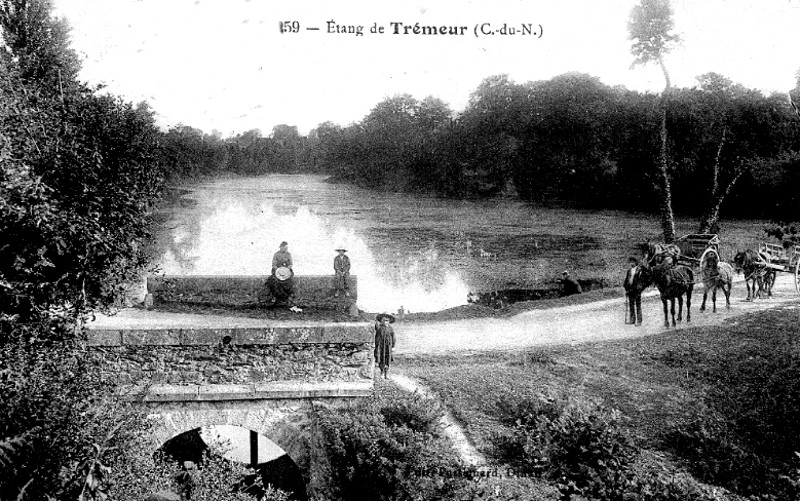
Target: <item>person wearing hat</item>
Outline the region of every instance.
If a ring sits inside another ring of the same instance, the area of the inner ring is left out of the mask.
[[[629,265],[623,285],[626,297],[626,314],[625,323],[641,326],[642,322],[641,297],[643,291],[648,286],[647,271],[644,267],[640,266],[639,260],[632,256],[628,259]]]
[[[337,248],[338,255],[334,258],[335,282],[335,297],[338,297],[342,291],[346,297],[350,297],[348,282],[350,267],[350,262],[349,257],[344,254],[348,251],[344,248]]]
[[[374,352],[376,364],[385,378],[387,378],[390,362],[393,361],[392,351],[395,345],[395,335],[393,329],[390,324],[395,322],[395,317],[387,313],[382,313],[376,316],[375,333],[375,347]]]
[[[566,269],[563,273],[562,284],[563,285],[562,296],[567,296],[582,293],[582,289],[578,281],[571,277]]]
[[[288,302],[294,293],[293,270],[292,256],[288,251],[288,243],[284,241],[280,244],[279,249],[273,256],[271,274],[267,282],[274,304],[281,302]]]

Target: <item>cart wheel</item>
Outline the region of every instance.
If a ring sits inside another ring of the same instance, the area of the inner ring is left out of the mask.
[[[701,272],[705,267],[707,261],[711,255],[715,256],[718,264],[720,261],[720,257],[716,249],[709,247],[703,253],[700,258],[699,263],[700,268]]]
[[[795,265],[794,275],[795,283],[795,287],[797,292],[800,293],[800,259],[798,259]]]

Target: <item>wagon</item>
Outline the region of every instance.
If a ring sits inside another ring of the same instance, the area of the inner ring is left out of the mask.
[[[764,267],[779,272],[791,273],[794,277],[795,290],[800,294],[800,246],[796,245],[786,248],[781,245],[761,242],[758,252],[760,256],[764,261]]]
[[[694,267],[704,268],[707,260],[711,257],[716,257],[716,261],[720,262],[719,249],[720,240],[718,234],[689,234],[677,239],[675,243],[681,251],[676,258],[677,264]]]

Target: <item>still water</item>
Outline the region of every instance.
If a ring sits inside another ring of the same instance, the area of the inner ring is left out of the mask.
[[[233,275],[268,275],[272,256],[282,240],[288,241],[296,274],[332,274],[336,247],[346,247],[358,282],[359,307],[368,311],[435,311],[467,303],[467,293],[506,287],[532,287],[556,280],[565,268],[585,278],[602,278],[617,283],[634,243],[657,232],[658,225],[652,217],[608,211],[581,211],[532,207],[513,199],[481,201],[459,201],[433,197],[366,190],[347,185],[326,183],[324,176],[300,175],[272,175],[264,177],[225,179],[192,186],[182,200],[174,206],[156,236],[161,271],[166,274]]]

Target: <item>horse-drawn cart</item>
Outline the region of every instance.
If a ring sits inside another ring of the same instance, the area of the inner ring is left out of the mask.
[[[794,278],[795,289],[800,293],[800,246],[796,245],[786,248],[781,245],[762,242],[759,246],[758,254],[763,261],[763,266],[768,269],[777,272],[793,273]]]
[[[676,264],[694,267],[704,268],[707,261],[710,257],[716,258],[715,262],[720,262],[719,249],[720,240],[718,234],[689,234],[676,239],[676,244],[680,251],[675,258]]]
[[[670,258],[672,263],[694,268],[698,267],[703,268],[710,257],[715,257],[719,263],[719,248],[720,240],[718,234],[689,234],[679,238],[672,244],[655,243],[649,242],[643,245],[644,257],[644,262],[650,266],[659,264]]]

